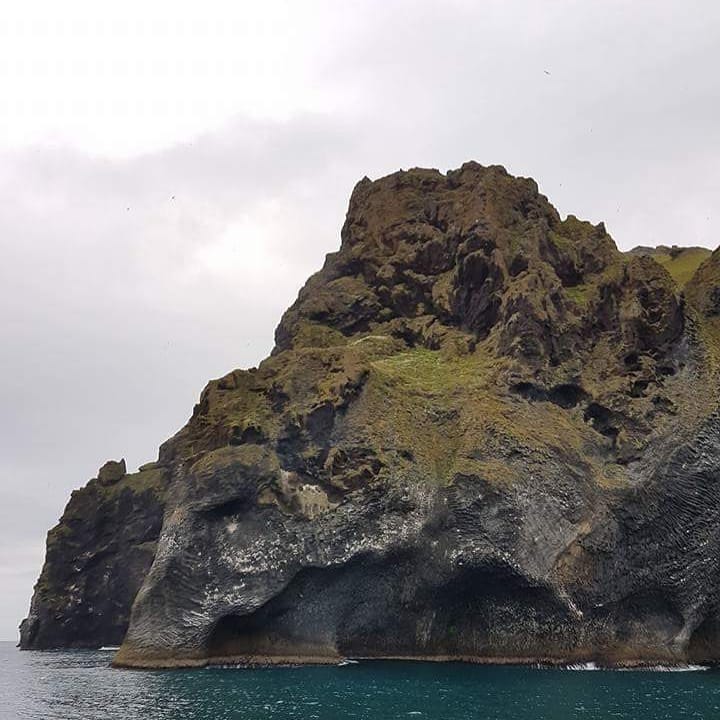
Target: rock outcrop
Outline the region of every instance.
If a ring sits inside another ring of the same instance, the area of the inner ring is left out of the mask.
[[[712,661],[719,659],[720,431],[717,384],[720,355],[720,253],[671,248],[620,253],[603,226],[560,217],[532,180],[512,177],[503,169],[468,163],[457,171],[412,170],[356,185],[338,250],[308,282],[278,325],[274,353],[255,370],[236,370],[206,386],[187,426],[163,445],[153,469],[117,479],[114,465],[77,495],[88,509],[78,514],[75,495],[61,523],[49,535],[47,559],[22,636],[24,647],[115,642],[123,631],[130,597],[142,581],[116,665],[139,667],[183,666],[217,662],[333,662],[342,656],[455,658],[481,661],[638,663]],[[87,610],[108,599],[109,582],[126,588],[115,611],[103,608],[103,617],[115,617],[112,640],[86,624]],[[146,472],[157,478],[153,509],[146,502],[123,508],[106,494],[133,499]],[[131,571],[127,560],[140,547],[147,549]],[[100,554],[100,561],[82,564],[86,553]]]
[[[148,464],[136,474],[126,474],[125,460],[107,462],[83,489],[73,492],[60,522],[48,533],[45,564],[35,588],[29,615],[20,625],[20,646],[27,649],[88,648],[120,645],[126,633],[133,601],[152,564],[162,523],[168,476],[167,469]]]

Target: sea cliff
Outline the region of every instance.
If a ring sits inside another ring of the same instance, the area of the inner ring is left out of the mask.
[[[711,662],[719,659],[720,417],[717,411],[720,358],[720,255],[701,248],[642,248],[620,253],[603,225],[560,216],[531,179],[511,177],[503,168],[468,163],[449,173],[416,169],[358,183],[351,197],[340,248],[307,283],[279,323],[274,352],[255,369],[235,370],[207,385],[185,428],[161,446],[158,460],[130,476],[114,465],[73,496],[59,525],[49,533],[46,563],[20,636],[23,648],[123,643],[115,664],[136,667],[167,667],[222,662],[334,662],[343,657],[401,657],[503,662],[601,662],[612,664]]]

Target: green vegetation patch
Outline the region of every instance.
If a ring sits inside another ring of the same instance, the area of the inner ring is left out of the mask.
[[[499,486],[511,486],[519,476],[511,457],[532,457],[540,463],[546,458],[570,457],[578,464],[592,433],[578,412],[569,412],[549,403],[537,403],[530,414],[526,402],[498,391],[502,384],[499,380],[508,360],[493,358],[489,348],[481,347],[473,353],[448,357],[441,351],[414,349],[372,363],[371,376],[361,403],[352,407],[349,421],[353,427],[361,428],[364,439],[370,446],[409,451],[414,459],[414,469],[424,481],[441,484],[451,483],[456,475],[475,476]]]
[[[142,494],[146,492],[151,492],[160,498],[164,496],[166,485],[166,477],[167,469],[162,467],[141,470],[140,471],[126,475],[116,483],[108,486],[96,485],[99,491],[108,498],[124,491],[129,490],[136,494]]]
[[[397,354],[393,356],[373,362],[371,367],[388,381],[403,384],[407,389],[432,394],[444,393],[459,388],[470,388],[484,386],[507,364],[506,360],[492,357],[488,351],[480,349],[471,354],[447,357],[443,352],[420,348]]]
[[[703,248],[689,248],[676,253],[659,253],[652,255],[653,259],[665,268],[674,280],[678,289],[683,289],[692,277],[698,268],[711,254],[710,250]]]
[[[595,287],[588,284],[580,284],[573,287],[568,287],[564,288],[566,294],[575,304],[583,307],[587,306],[593,294]]]
[[[325,325],[306,321],[298,324],[293,341],[294,347],[301,348],[327,348],[337,346],[341,346],[347,344],[347,338],[338,330]]]

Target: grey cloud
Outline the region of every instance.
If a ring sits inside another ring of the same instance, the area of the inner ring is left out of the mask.
[[[84,483],[106,458],[124,455],[132,467],[155,457],[157,446],[184,422],[206,380],[236,367],[253,365],[271,349],[273,328],[305,278],[338,242],[342,200],[352,187],[333,164],[341,149],[352,148],[353,137],[342,127],[319,118],[302,118],[285,126],[236,121],[220,132],[178,147],[130,160],[113,162],[62,148],[41,148],[3,156],[0,250],[4,261],[0,269],[0,322],[3,329],[3,350],[0,356],[0,529],[0,571],[13,594],[5,596],[0,617],[2,635],[10,638],[27,602],[32,583],[27,578],[39,572],[43,535],[59,516],[71,489]],[[262,277],[242,260],[262,240],[241,229],[231,240],[237,255],[232,274],[223,274],[197,260],[237,218],[254,218],[260,204],[276,203],[270,220],[286,232],[264,240],[280,245],[262,251],[279,258],[278,267]]]

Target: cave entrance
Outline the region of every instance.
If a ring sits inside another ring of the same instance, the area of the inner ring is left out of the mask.
[[[208,657],[225,657],[267,654],[269,645],[266,634],[259,627],[253,616],[242,616],[230,614],[223,617],[216,623],[208,639],[206,647]]]

